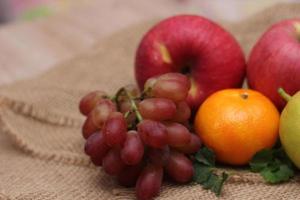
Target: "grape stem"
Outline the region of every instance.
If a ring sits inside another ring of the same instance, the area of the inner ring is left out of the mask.
[[[131,108],[134,113],[135,113],[137,118],[140,123],[143,119],[139,111],[138,110],[137,106],[131,94],[124,88],[124,91],[126,95],[129,99],[131,104]]]
[[[124,113],[124,117],[126,118],[133,112],[130,111],[126,111],[128,112]]]
[[[142,100],[146,98],[151,92],[152,88],[148,87],[150,88],[145,88],[141,93],[141,95],[140,99]]]
[[[121,94],[124,93],[129,100],[131,105],[131,111],[134,112],[137,118],[138,122],[141,122],[143,119],[140,113],[134,100],[135,99],[123,86],[116,94],[113,98],[116,102],[118,105],[118,99]],[[128,117],[128,114],[127,115]]]

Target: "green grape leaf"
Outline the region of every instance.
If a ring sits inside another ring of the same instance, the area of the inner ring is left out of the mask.
[[[291,161],[286,154],[282,148],[275,148],[277,149],[265,150],[267,149],[262,150],[255,154],[249,164],[250,166],[251,171],[260,173],[261,175],[267,183],[275,184],[287,181],[291,179],[294,176],[295,172],[295,168]]]
[[[195,154],[194,169],[195,171],[193,179],[196,183],[200,184],[205,189],[211,190],[213,192],[218,196],[222,193],[221,192],[224,182],[228,179],[228,174],[224,172],[223,171],[222,175],[218,175],[215,171],[215,156],[214,152],[210,149],[205,147],[203,147]]]

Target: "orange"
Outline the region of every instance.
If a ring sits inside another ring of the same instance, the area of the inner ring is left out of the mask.
[[[243,165],[248,163],[256,152],[263,149],[272,147],[275,143],[278,137],[279,121],[279,113],[276,108],[268,98],[256,91],[248,89],[225,89],[217,92],[208,97],[200,107],[196,114],[194,123],[195,129],[205,145],[210,148],[215,152],[217,161],[227,164],[236,165]]]

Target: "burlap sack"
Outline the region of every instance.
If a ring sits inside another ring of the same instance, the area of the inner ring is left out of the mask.
[[[0,199],[39,199],[43,200],[50,199],[70,200],[81,199],[134,199],[134,190],[119,187],[112,178],[107,176],[98,168],[93,167],[83,152],[84,141],[79,130],[84,118],[80,116],[77,108],[78,102],[81,96],[94,89],[101,89],[111,93],[124,84],[134,83],[133,70],[134,53],[138,42],[143,34],[154,22],[151,22],[132,27],[122,31],[101,42],[88,52],[62,64],[42,75],[33,79],[18,82],[8,86],[1,87],[0,91],[1,97],[1,105],[0,164]],[[220,199],[300,199],[300,191],[298,177],[290,182],[275,186],[266,185],[259,176],[248,172],[236,171],[236,175],[232,176],[227,183]],[[282,19],[300,16],[300,3],[291,5],[279,5],[256,15],[250,19],[237,24],[224,24],[237,38],[247,53],[258,37],[271,24]],[[191,184],[182,186],[165,183],[159,199],[217,199],[214,194],[203,189],[198,185]]]

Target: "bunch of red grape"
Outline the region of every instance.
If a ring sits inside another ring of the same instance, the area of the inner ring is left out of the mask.
[[[189,155],[198,151],[201,145],[200,139],[190,131],[189,122],[191,111],[185,100],[188,94],[190,87],[190,82],[186,76],[178,73],[169,73],[149,79],[146,83],[144,91],[140,94],[137,88],[130,86],[122,88],[111,99],[101,91],[97,91],[90,93],[83,98],[80,103],[80,112],[87,117],[82,129],[83,136],[86,140],[85,153],[90,156],[92,162],[97,166],[101,166],[107,174],[117,177],[118,182],[122,185],[128,187],[136,186],[136,197],[142,200],[151,199],[159,193],[163,178],[163,171],[170,178],[179,183],[185,183],[190,181],[193,177],[194,171]]]

